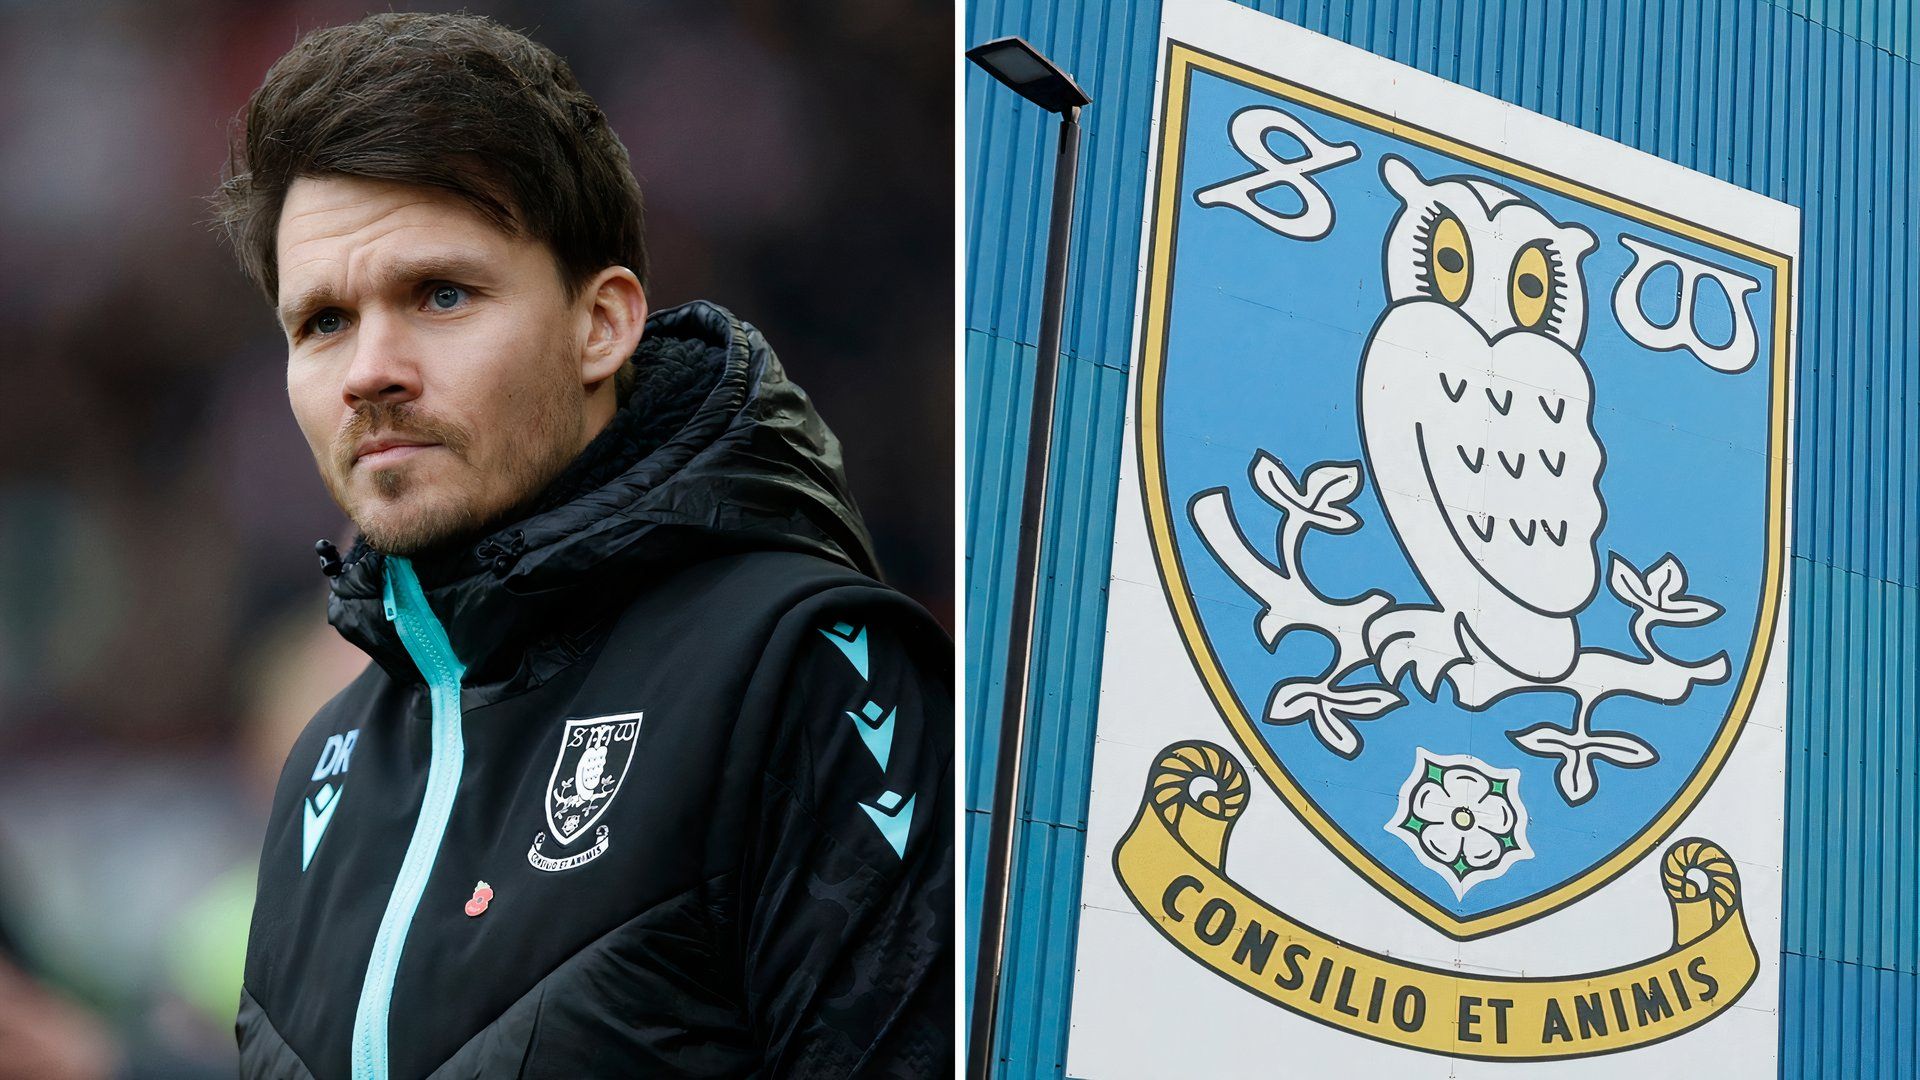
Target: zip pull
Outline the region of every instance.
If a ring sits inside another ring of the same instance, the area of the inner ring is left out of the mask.
[[[322,573],[330,578],[339,576],[343,569],[343,564],[336,546],[329,540],[323,539],[316,542],[314,546],[315,555],[320,559]]]
[[[526,551],[524,530],[515,529],[498,537],[485,540],[475,550],[475,557],[497,576],[504,576],[511,571],[517,558]]]
[[[397,621],[397,610],[393,584],[394,568],[391,557],[383,568],[383,605],[385,618],[390,622]]]

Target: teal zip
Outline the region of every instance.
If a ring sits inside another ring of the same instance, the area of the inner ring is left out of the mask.
[[[425,792],[415,826],[377,931],[356,1008],[352,1038],[351,1073],[354,1080],[387,1080],[389,1069],[389,1015],[397,968],[406,938],[442,842],[465,763],[459,688],[465,670],[454,654],[447,635],[428,604],[413,568],[404,557],[386,556],[383,598],[386,618],[394,622],[401,641],[426,680],[431,697],[431,750]]]

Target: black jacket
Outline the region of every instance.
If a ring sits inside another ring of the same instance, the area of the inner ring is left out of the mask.
[[[355,547],[333,572],[330,622],[376,661],[311,721],[284,767],[266,837],[237,1026],[244,1077],[269,1077],[938,1076],[952,1061],[952,644],[922,608],[877,582],[871,548],[842,474],[838,444],[755,330],[708,303],[654,315],[636,357],[642,378],[614,420],[524,519],[462,549],[406,561]]]

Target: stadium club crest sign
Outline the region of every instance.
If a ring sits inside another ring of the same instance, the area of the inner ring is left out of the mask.
[[[1324,1063],[1353,1075],[1445,1076],[1619,1053],[1651,1067],[1705,1060],[1734,1075],[1771,1074],[1776,1048],[1796,210],[1220,0],[1173,0],[1166,6],[1126,458],[1117,524],[1069,1073],[1077,1076],[1244,1075],[1279,1061]]]

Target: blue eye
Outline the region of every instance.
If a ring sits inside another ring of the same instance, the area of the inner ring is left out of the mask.
[[[447,284],[441,284],[436,287],[431,294],[430,299],[433,306],[440,310],[449,310],[457,306],[466,295],[466,291],[458,286]]]
[[[323,335],[328,335],[336,332],[344,326],[344,320],[340,313],[333,311],[325,311],[315,315],[310,324],[314,332]]]

